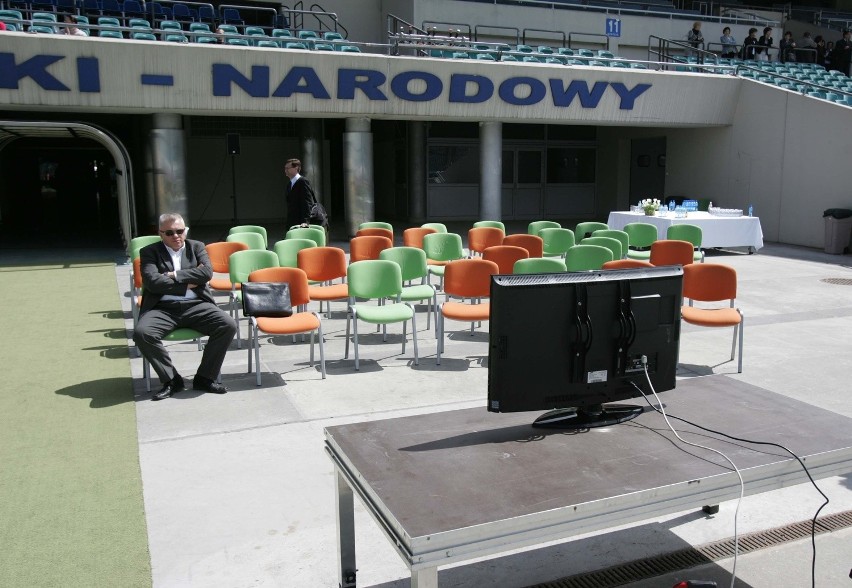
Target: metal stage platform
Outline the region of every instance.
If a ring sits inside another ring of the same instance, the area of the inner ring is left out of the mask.
[[[336,476],[340,586],[355,587],[356,575],[353,495],[358,495],[411,570],[413,588],[436,588],[438,566],[503,552],[732,499],[739,495],[739,477],[718,454],[679,443],[660,416],[649,409],[635,420],[611,427],[575,432],[531,428],[536,413],[492,414],[482,409],[468,409],[325,428],[327,452],[335,463]],[[660,395],[668,413],[736,437],[782,444],[801,457],[815,479],[852,471],[851,419],[721,375],[679,382],[678,388]],[[806,482],[805,473],[793,458],[779,448],[727,440],[672,419],[682,438],[724,452],[741,470],[748,495]]]

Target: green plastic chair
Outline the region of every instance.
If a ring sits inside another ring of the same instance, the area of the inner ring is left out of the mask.
[[[178,328],[164,336],[162,342],[174,342],[197,341],[199,350],[202,349],[201,339],[205,336],[199,331],[189,328]],[[150,367],[148,361],[143,357],[143,374],[146,384],[146,391],[151,392],[150,373]]]
[[[521,259],[515,262],[513,269],[513,274],[559,273],[567,271],[567,267],[564,261],[557,258],[551,257],[549,258],[531,258]]]
[[[598,230],[593,232],[592,237],[607,237],[617,239],[621,244],[622,258],[626,255],[629,247],[629,237],[627,233],[621,230],[608,229],[604,230]]]
[[[503,229],[504,235],[506,231],[504,222],[498,221],[491,221],[486,220],[482,221],[478,221],[473,224],[473,228],[486,227]]]
[[[605,247],[598,245],[590,245],[580,244],[568,250],[565,260],[567,271],[572,272],[580,271],[597,270],[601,269],[604,263],[613,260],[612,251]]]
[[[633,259],[650,260],[650,247],[652,243],[658,239],[657,227],[649,223],[629,223],[624,226],[624,231],[628,233],[629,241],[629,248],[627,252],[627,257]]]
[[[286,239],[278,241],[273,245],[273,250],[277,254],[280,267],[298,267],[298,253],[300,250],[318,246],[313,240],[307,239]]]
[[[426,223],[420,226],[423,228],[430,228],[434,229],[437,233],[447,233],[448,231],[446,225],[442,223]]]
[[[264,237],[262,234],[255,232],[238,232],[229,234],[226,238],[226,241],[231,242],[239,242],[244,243],[248,246],[250,250],[266,250],[266,242]]]
[[[666,237],[667,239],[688,241],[692,243],[695,248],[695,252],[693,256],[694,261],[699,261],[704,264],[705,254],[701,247],[703,236],[702,228],[696,225],[683,223],[685,224],[674,224],[668,227]]]
[[[425,300],[430,300],[432,305],[432,311],[435,315],[435,328],[437,333],[437,294],[435,288],[426,282],[428,275],[428,270],[426,254],[422,249],[413,247],[394,247],[380,252],[378,259],[394,261],[400,266],[403,283],[403,288],[400,298],[401,302],[419,302]],[[426,329],[430,330],[431,316],[427,308],[427,322]],[[407,285],[405,283],[420,279],[420,283]]]
[[[324,229],[310,226],[312,227],[299,227],[288,230],[285,236],[285,239],[309,239],[315,242],[318,246],[322,247],[326,246],[326,235]]]
[[[463,258],[464,255],[461,236],[455,233],[439,232],[425,235],[423,239],[423,248],[428,260],[437,263],[428,264],[429,275],[426,282],[431,284],[431,275],[436,275],[440,277],[442,282],[445,271],[445,267],[446,263]],[[426,228],[435,228],[433,225]]]
[[[131,261],[139,256],[139,253],[142,248],[152,243],[158,242],[162,239],[157,235],[146,235],[133,238],[128,245],[128,256]]]
[[[232,227],[229,231],[229,235],[230,234],[245,232],[254,232],[263,235],[264,241],[264,248],[268,248],[268,236],[266,228],[256,225],[240,225]]]
[[[417,345],[415,311],[409,303],[399,302],[403,287],[400,265],[393,261],[379,259],[361,261],[350,264],[347,275],[350,298],[346,330],[346,343],[344,359],[348,359],[350,325],[351,321],[354,344],[355,370],[359,370],[358,320],[377,325],[385,325],[399,322],[403,322],[403,332],[402,353],[405,353],[406,333],[406,322],[411,319],[415,366],[419,364]],[[356,299],[379,299],[380,305],[375,305],[355,302]],[[380,304],[389,297],[397,302]]]
[[[564,257],[567,250],[575,245],[575,235],[572,230],[564,228],[544,228],[539,231],[538,236],[542,239],[543,245],[543,255],[546,257]]]
[[[546,228],[561,228],[561,224],[557,222],[553,221],[547,221],[543,220],[541,221],[534,221],[529,224],[527,233],[533,235],[539,235],[539,230]]]
[[[260,269],[271,267],[276,267],[280,264],[276,252],[260,249],[250,249],[243,251],[238,251],[229,256],[229,276],[232,287],[230,295],[230,313],[237,326],[236,338],[237,342],[237,348],[241,348],[241,340],[240,323],[238,313],[241,303],[242,297],[237,285],[247,281],[251,272]],[[263,239],[259,233],[235,233],[235,235],[253,235],[258,239]]]
[[[622,259],[623,255],[622,246],[620,242],[616,239],[608,237],[604,237],[592,236],[593,237],[588,237],[582,241],[582,244],[586,245],[599,245],[608,248],[612,253],[612,259]]]
[[[591,236],[594,231],[599,230],[604,230],[609,228],[607,224],[599,222],[587,221],[589,222],[584,222],[578,223],[575,229],[575,237],[578,244],[587,237]]]
[[[128,245],[128,256],[131,262],[139,257],[139,253],[142,248],[152,243],[161,242],[161,238],[157,235],[146,235],[133,238]],[[135,288],[133,272],[131,272],[130,279],[130,292],[133,293]]]

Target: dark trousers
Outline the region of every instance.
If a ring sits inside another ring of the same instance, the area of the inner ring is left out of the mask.
[[[209,337],[196,375],[212,380],[217,378],[229,346],[236,332],[236,324],[230,316],[214,304],[198,300],[188,301],[162,301],[141,316],[135,329],[133,339],[143,356],[148,360],[162,383],[167,382],[175,377],[176,373],[170,357],[161,341],[166,335],[177,328],[192,328]]]

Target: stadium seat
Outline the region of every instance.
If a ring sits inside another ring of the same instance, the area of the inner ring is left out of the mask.
[[[344,37],[340,33],[332,31],[328,31],[323,34],[323,39],[328,41],[339,40],[344,40]]]
[[[98,37],[123,39],[124,38],[121,31],[113,29],[101,29],[98,33]]]
[[[184,34],[180,33],[170,33],[165,35],[165,41],[167,42],[188,43],[188,38]]]
[[[207,4],[202,4],[198,6],[198,15],[199,21],[213,25],[216,21],[216,15],[214,9],[211,5]]]
[[[287,42],[284,46],[285,49],[298,49],[307,50],[308,48],[306,44],[305,43],[297,42]]]
[[[352,45],[342,45],[337,47],[338,50],[342,52],[361,52],[360,48],[356,46]]]
[[[144,18],[147,13],[142,3],[137,0],[125,0],[122,6],[125,18]]]
[[[258,40],[256,45],[257,47],[272,48],[280,48],[280,45],[276,41],[269,39],[262,39]]]
[[[221,17],[220,20],[224,23],[237,25],[235,24],[243,25],[244,22],[239,12],[236,8],[222,8],[220,13]]]
[[[318,51],[335,51],[334,46],[328,43],[313,43],[313,50]]]
[[[123,15],[123,11],[121,7],[117,0],[101,0],[101,13],[104,15],[110,15],[119,17]]]
[[[156,41],[157,39],[155,35],[149,32],[137,31],[132,31],[131,34],[131,39],[135,40],[148,41]]]
[[[183,30],[181,23],[177,21],[171,20],[164,20],[159,23],[159,27],[161,30],[165,30],[182,32]]]
[[[320,39],[319,35],[314,31],[310,30],[300,30],[297,35],[299,39],[307,40],[308,39]]]
[[[184,4],[176,3],[172,5],[172,19],[183,22],[192,22],[193,18],[189,7]]]
[[[226,39],[226,44],[230,45],[245,46],[251,46],[251,43],[246,39],[238,38],[234,37],[230,37]]]
[[[28,30],[33,33],[48,34],[55,34],[55,31],[53,27],[48,25],[41,25],[35,24],[30,26]]]
[[[139,18],[130,18],[127,25],[132,28],[137,28],[151,30],[151,26],[148,20]]]
[[[292,32],[287,29],[274,28],[272,32],[272,37],[277,38],[293,38]]]
[[[105,27],[103,26],[116,27],[121,27],[120,23],[118,19],[114,17],[99,17],[97,23],[98,21],[98,26]]]

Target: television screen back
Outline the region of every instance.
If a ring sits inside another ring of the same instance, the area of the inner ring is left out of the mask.
[[[581,408],[625,400],[639,395],[631,381],[647,390],[642,357],[646,358],[651,379],[658,392],[674,388],[678,354],[682,297],[682,267],[668,267],[555,274],[499,275],[492,278],[489,336],[488,410],[495,412],[535,411],[574,407]]]

